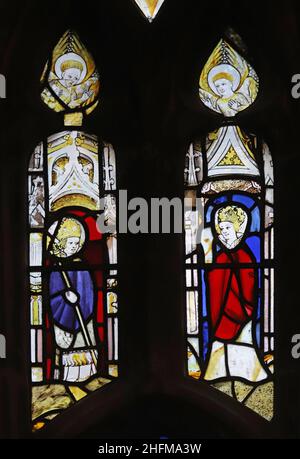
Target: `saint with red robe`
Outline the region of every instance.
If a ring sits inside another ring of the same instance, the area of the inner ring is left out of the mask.
[[[246,212],[240,207],[233,205],[229,205],[219,209],[216,214],[215,227],[221,246],[215,258],[215,263],[221,265],[212,269],[208,274],[211,333],[211,349],[207,367],[203,379],[212,380],[229,377],[240,378],[253,382],[261,381],[268,376],[264,363],[260,359],[256,352],[253,331],[253,320],[257,306],[256,273],[253,256],[250,250],[242,241],[246,229],[248,217]]]

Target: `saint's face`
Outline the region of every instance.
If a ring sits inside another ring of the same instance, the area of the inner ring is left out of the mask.
[[[232,83],[228,80],[224,78],[223,78],[216,80],[214,84],[217,92],[219,95],[220,96],[224,98],[228,98],[233,96]]]
[[[67,239],[66,246],[64,250],[66,256],[71,256],[75,254],[79,250],[80,246],[79,247],[80,239],[79,237],[71,237]]]
[[[70,87],[78,84],[78,80],[79,81],[81,76],[81,72],[79,69],[75,68],[70,68],[63,72],[62,77],[63,81],[64,80],[66,87]]]
[[[237,239],[237,235],[232,222],[226,221],[225,222],[221,222],[220,221],[219,226],[221,233],[222,239],[224,240],[226,244],[230,245],[231,244]]]

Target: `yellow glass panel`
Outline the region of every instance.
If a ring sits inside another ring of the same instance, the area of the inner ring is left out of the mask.
[[[83,114],[80,112],[76,112],[74,113],[66,114],[64,118],[64,125],[67,126],[82,126],[83,118]]]
[[[33,428],[33,432],[39,430],[45,426],[45,422],[38,422],[34,424]]]
[[[109,375],[114,377],[118,377],[118,366],[116,365],[109,365]]]
[[[70,391],[73,395],[76,401],[78,401],[85,397],[88,394],[77,386],[69,386],[69,389]]]

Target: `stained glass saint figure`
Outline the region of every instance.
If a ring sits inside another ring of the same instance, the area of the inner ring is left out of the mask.
[[[80,129],[88,115],[94,110],[98,102],[99,88],[99,76],[93,59],[75,32],[68,30],[59,41],[45,67],[41,80],[42,88],[41,93],[43,102],[55,112],[64,112],[64,129],[47,137],[35,148],[29,162],[28,179],[29,262],[31,339],[32,419],[34,431],[43,428],[58,415],[92,392],[105,386],[118,377],[118,347],[117,232],[101,234],[97,224],[98,218],[103,213],[110,223],[112,228],[116,228],[116,173],[114,149],[111,145]]]
[[[274,364],[275,333],[274,324],[274,181],[272,157],[268,148],[262,139],[233,123],[234,116],[252,105],[257,96],[259,79],[253,67],[223,38],[216,47],[201,72],[199,93],[200,99],[205,106],[222,116],[219,127],[191,144],[186,157],[185,180],[185,196],[191,202],[185,212],[187,360],[187,372],[190,377],[209,384],[270,421],[273,416]]]
[[[210,380],[225,377],[238,377],[251,382],[262,381],[268,377],[268,367],[259,358],[256,351],[257,343],[253,343],[253,317],[257,314],[258,302],[257,288],[258,276],[257,269],[251,266],[255,263],[255,258],[249,247],[242,242],[247,235],[247,213],[242,208],[235,205],[227,205],[226,207],[222,207],[216,212],[215,221],[215,228],[217,239],[221,242],[216,258],[216,265],[231,266],[231,268],[227,267],[212,269],[208,274],[208,283],[212,344],[209,359],[204,378]],[[241,267],[249,264],[250,268]]]
[[[96,373],[98,355],[93,324],[93,316],[96,304],[93,281],[89,271],[83,270],[70,271],[64,268],[64,262],[72,260],[74,267],[81,262],[79,255],[86,238],[84,228],[76,218],[63,218],[61,222],[56,222],[49,231],[53,238],[49,243],[49,250],[57,260],[57,265],[61,267],[62,271],[53,271],[50,275],[49,288],[51,313],[54,325],[55,339],[58,350],[57,355],[60,361],[60,368],[56,377],[65,381],[84,381]]]

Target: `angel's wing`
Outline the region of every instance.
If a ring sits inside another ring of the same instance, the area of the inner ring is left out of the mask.
[[[203,89],[200,88],[199,91],[200,98],[203,103],[208,107],[218,112],[220,112],[220,110],[218,106],[217,101],[218,98],[207,91]]]
[[[243,95],[247,100],[250,105],[255,99],[257,95],[258,91],[258,85],[256,81],[251,77],[247,77],[239,89],[238,92],[243,94]]]

